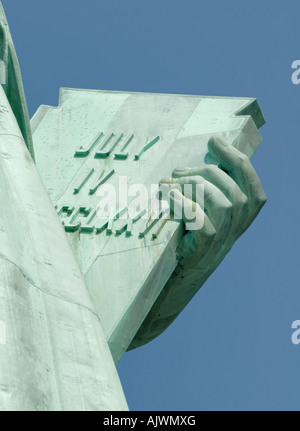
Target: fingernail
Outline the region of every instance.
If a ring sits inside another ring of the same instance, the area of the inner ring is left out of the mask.
[[[229,142],[224,139],[220,138],[219,141],[224,147],[227,147],[231,145]]]
[[[180,176],[181,176],[189,172],[190,168],[188,167],[184,168],[175,169],[173,172],[173,175]]]
[[[210,137],[208,141],[208,144],[215,144],[215,138],[214,137]]]

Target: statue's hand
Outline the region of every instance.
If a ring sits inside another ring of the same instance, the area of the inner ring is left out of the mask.
[[[183,193],[185,184],[204,184],[204,226],[198,230],[190,230],[186,232],[178,252],[179,266],[199,280],[204,279],[218,266],[234,243],[250,225],[266,202],[266,197],[258,177],[248,157],[220,138],[211,138],[208,144],[208,148],[212,157],[218,162],[218,166],[212,165],[196,168],[175,169],[171,178],[162,180],[162,183],[179,185]],[[192,197],[180,196],[185,201],[185,205],[192,205],[196,198],[194,193]],[[196,211],[202,211],[199,205]]]
[[[147,343],[159,335],[172,323],[193,297],[220,263],[236,241],[250,225],[266,202],[266,197],[258,177],[248,157],[221,139],[212,137],[207,145],[211,155],[216,161],[219,166],[211,165],[195,168],[176,169],[173,173],[172,178],[162,179],[161,184],[173,185],[170,202],[176,219],[182,214],[186,228],[186,232],[177,251],[178,264],[156,301],[136,336],[131,348]],[[193,230],[193,222],[184,218],[186,206],[197,211],[195,219],[204,220],[203,227],[197,230]],[[204,201],[198,203],[197,184],[204,185]],[[185,194],[184,184],[191,184],[193,190],[187,190]],[[184,204],[182,208],[182,199]]]

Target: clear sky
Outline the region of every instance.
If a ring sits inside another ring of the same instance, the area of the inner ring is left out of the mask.
[[[300,346],[291,344],[292,322],[300,319],[299,244],[300,86],[291,84],[292,62],[300,58],[299,40],[300,0],[253,0],[249,1],[225,0],[85,0],[2,0],[8,19],[21,65],[28,105],[31,117],[40,104],[57,105],[59,87],[175,93],[222,96],[246,96],[257,97],[267,122],[261,130],[263,142],[253,160],[269,200],[258,218],[246,233],[235,245],[225,260],[173,325],[159,338],[143,348],[126,354],[118,368],[131,410],[177,410],[300,409]]]

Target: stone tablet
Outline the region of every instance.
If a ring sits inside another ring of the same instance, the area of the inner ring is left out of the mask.
[[[258,177],[249,159],[258,147],[261,139],[257,129],[265,122],[255,99],[124,93],[63,89],[58,108],[42,106],[32,121],[37,156],[34,164],[31,130],[18,62],[4,13],[0,2],[0,191],[2,205],[0,209],[0,402],[1,410],[77,410],[128,410],[115,365],[126,351],[140,346],[154,339],[170,325],[222,261],[235,242],[248,228],[267,201]],[[174,211],[170,211],[168,191],[177,187],[173,194]],[[183,200],[187,206],[178,211],[176,205]],[[186,209],[193,212],[192,217],[186,215]]]
[[[114,358],[116,364],[130,345],[154,303],[176,266],[176,250],[183,233],[183,222],[165,219],[156,205],[152,187],[158,184],[162,177],[169,177],[175,167],[194,167],[214,163],[207,150],[207,142],[212,135],[220,136],[251,158],[261,142],[261,137],[257,129],[265,123],[256,99],[134,93],[61,89],[59,107],[41,106],[32,120],[33,137],[37,167],[63,225],[72,248],[80,266]],[[104,198],[104,192],[108,185],[116,190],[117,208],[106,217],[99,217],[99,204]],[[143,204],[133,217],[129,210],[132,202],[138,195],[138,184],[146,186]]]

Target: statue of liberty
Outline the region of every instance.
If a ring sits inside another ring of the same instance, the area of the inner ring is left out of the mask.
[[[60,104],[56,108],[41,106],[30,124],[19,66],[3,9],[0,3],[0,194],[2,203],[0,213],[0,319],[5,323],[5,344],[0,344],[0,410],[31,410],[35,411],[74,410],[128,410],[115,365],[127,350],[139,347],[156,337],[170,325],[196,293],[252,222],[266,201],[259,179],[249,160],[261,141],[257,130],[264,122],[256,99],[228,98],[205,98],[186,96],[133,94],[66,89],[61,91]],[[134,217],[128,217],[128,202],[102,220],[95,209],[104,186],[110,184],[120,188],[120,177],[128,179],[129,185],[141,183],[147,186],[157,182],[174,187],[173,212],[177,201],[183,201],[201,215],[203,222],[200,229],[192,229],[185,218],[168,220],[161,213],[154,219],[141,208]],[[198,205],[194,185],[201,185],[203,189],[203,207]],[[191,194],[185,193],[185,185],[192,185]]]

